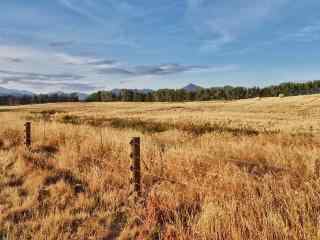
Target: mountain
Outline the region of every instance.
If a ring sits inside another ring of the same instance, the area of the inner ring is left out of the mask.
[[[182,88],[184,90],[187,92],[196,92],[202,89],[203,89],[203,87],[196,85],[191,83],[191,84],[188,85]]]
[[[16,96],[16,97],[25,95],[32,96],[33,94],[32,92],[21,90],[10,89],[6,88],[0,87],[0,96]]]

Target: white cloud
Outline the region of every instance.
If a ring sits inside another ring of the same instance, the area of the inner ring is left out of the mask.
[[[236,70],[240,67],[236,65],[191,65],[174,63],[162,64],[134,65],[110,59],[91,57],[74,56],[63,52],[55,52],[50,50],[38,49],[16,46],[0,45],[0,84],[9,87],[16,87],[34,91],[45,90],[51,91],[54,88],[65,88],[69,91],[81,89],[82,91],[102,88],[107,85],[108,87],[112,86],[117,87],[123,83],[127,82],[140,84],[140,77],[144,82],[148,80],[151,85],[153,81],[162,81],[170,79],[169,75],[174,76],[185,73],[196,73],[207,72],[212,74],[223,72],[231,72]]]
[[[85,64],[93,59],[85,57],[83,57],[74,56],[64,53],[56,53],[55,55],[59,60],[60,58],[62,62],[66,64],[76,65],[80,65]]]
[[[38,49],[19,46],[0,45],[0,84],[9,87],[27,89],[33,91],[43,90],[50,91],[56,87],[61,89],[65,87],[70,88],[67,91],[77,90],[81,88],[83,91],[86,86],[88,90],[92,90],[96,84],[96,83],[87,79],[92,68],[85,66],[79,66],[69,65],[65,63],[66,59],[71,59],[80,63],[80,59],[64,53],[58,53],[42,49]]]

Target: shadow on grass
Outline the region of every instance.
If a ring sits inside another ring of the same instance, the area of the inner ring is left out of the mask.
[[[264,130],[260,131],[252,128],[246,125],[238,127],[231,127],[226,124],[205,122],[205,123],[182,122],[178,123],[162,122],[158,122],[139,119],[109,118],[99,118],[81,117],[74,115],[65,115],[57,121],[67,124],[82,125],[82,124],[97,127],[111,127],[117,129],[131,129],[139,131],[143,133],[159,133],[164,132],[170,130],[178,130],[186,132],[196,136],[200,136],[207,133],[230,133],[235,136],[256,136],[260,134],[278,134],[280,131],[274,131]]]

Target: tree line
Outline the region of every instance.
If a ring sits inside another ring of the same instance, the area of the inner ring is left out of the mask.
[[[224,100],[233,100],[263,97],[293,96],[320,93],[320,80],[319,80],[302,83],[298,83],[288,82],[261,88],[257,87],[245,88],[247,87],[234,87],[230,86],[206,88],[207,89],[200,89],[196,91],[187,91],[183,89],[161,89],[156,91],[144,92],[133,90],[123,89],[118,92],[106,91],[99,91],[92,94],[87,98],[87,101],[102,102],[116,101],[135,102],[172,102],[195,101]]]
[[[236,87],[230,86],[206,88],[200,89],[196,91],[187,91],[183,89],[160,89],[156,91],[144,91],[124,89],[115,92],[111,91],[100,91],[90,94],[85,101],[92,102],[110,102],[114,101],[137,102],[172,102],[195,101],[224,100],[233,100],[263,97],[293,96],[300,95],[304,95],[320,93],[320,80],[301,83],[288,82],[261,88],[259,87]],[[17,96],[0,96],[0,105],[16,105],[67,102],[78,102],[79,98],[76,93],[68,94],[60,94],[40,94]]]
[[[44,94],[24,95],[14,96],[10,95],[6,96],[0,96],[0,105],[19,105],[36,104],[47,103],[68,102],[78,102],[79,100],[79,96],[75,93],[71,93],[73,94]]]

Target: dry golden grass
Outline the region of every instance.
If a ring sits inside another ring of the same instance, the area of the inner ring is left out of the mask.
[[[320,239],[320,179],[317,173],[320,167],[320,95],[299,97],[254,99],[229,102],[175,103],[79,103],[53,104],[0,108],[0,239],[236,239]],[[143,195],[141,202],[136,204],[129,200],[129,140],[135,136],[140,136],[142,140],[143,177],[142,181]],[[33,145],[31,153],[23,147],[23,126],[26,119],[33,121]]]

